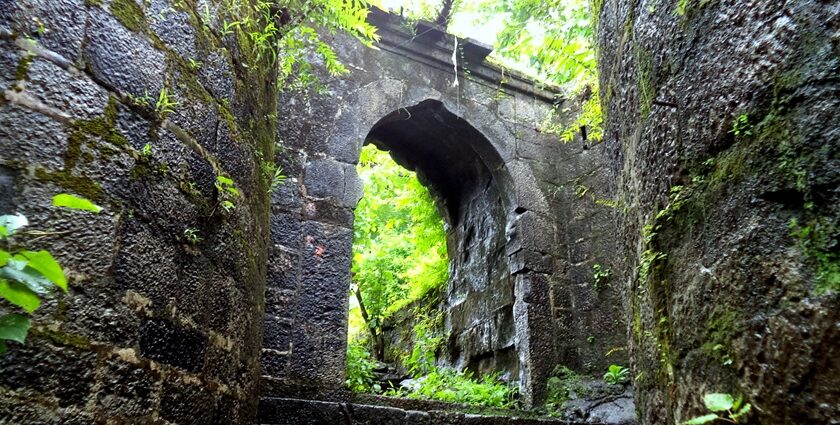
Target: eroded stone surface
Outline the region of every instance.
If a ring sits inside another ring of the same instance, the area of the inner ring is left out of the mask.
[[[749,423],[833,423],[840,420],[840,389],[831,383],[838,370],[838,233],[840,170],[838,163],[838,29],[840,25],[840,5],[836,2],[795,1],[782,3],[755,1],[681,2],[684,7],[606,1],[599,18],[601,88],[609,123],[605,135],[616,179],[616,195],[628,210],[620,222],[628,264],[622,277],[632,338],[631,355],[636,381],[636,400],[643,423],[677,423],[703,413],[702,395],[713,391],[741,395],[755,406]]]
[[[276,109],[273,94],[261,103],[249,101],[259,96],[233,89],[230,52],[220,44],[204,43],[199,48],[215,53],[207,74],[214,76],[219,99],[207,94],[182,65],[198,54],[193,39],[212,37],[190,19],[183,2],[157,1],[152,5],[136,1],[31,0],[5,3],[0,8],[0,28],[4,29],[0,46],[0,83],[5,94],[0,102],[0,213],[24,213],[37,233],[16,236],[12,246],[49,250],[66,271],[69,292],[46,298],[36,313],[25,345],[11,344],[2,362],[0,409],[3,422],[81,424],[100,423],[251,423],[255,418],[269,230],[268,196],[259,175],[256,153],[269,156],[274,130],[249,129],[246,140],[233,141],[235,132],[218,130],[220,105],[251,104],[248,112],[264,116]],[[234,211],[222,214],[213,163],[222,163],[241,191]],[[52,196],[60,192],[83,196],[104,208],[99,214],[52,207]],[[167,130],[151,111],[163,86],[179,99]],[[234,108],[226,126],[246,126],[249,116]],[[154,19],[166,16],[170,9],[179,24],[166,26]],[[255,88],[263,83],[241,76],[239,82]],[[190,241],[184,234],[189,228],[200,238]],[[148,93],[147,108],[134,102]],[[202,152],[190,146],[188,137],[206,149]],[[155,29],[146,26],[146,17],[154,21]],[[148,143],[151,154],[140,154]]]

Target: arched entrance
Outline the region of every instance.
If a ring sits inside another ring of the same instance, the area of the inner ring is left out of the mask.
[[[450,262],[450,279],[442,298],[446,310],[445,329],[448,335],[443,363],[458,368],[468,368],[479,373],[495,371],[508,372],[514,380],[518,380],[519,362],[515,347],[516,342],[513,315],[513,286],[506,248],[505,228],[507,221],[507,212],[515,208],[505,196],[505,187],[510,187],[510,177],[501,158],[485,137],[467,122],[448,111],[440,101],[425,100],[415,105],[393,111],[375,124],[366,139],[380,149],[388,151],[398,164],[416,172],[421,182],[429,187],[437,200],[448,224],[447,240]]]
[[[389,152],[398,164],[413,171],[438,201],[449,227],[447,238],[450,261],[450,278],[445,295],[447,343],[443,361],[450,366],[482,372],[503,371],[518,383],[526,406],[540,397],[549,366],[535,365],[532,354],[537,352],[547,365],[554,363],[551,338],[531,339],[532,323],[550,323],[547,274],[552,271],[535,244],[543,243],[554,231],[522,202],[518,188],[530,183],[530,174],[505,161],[505,155],[485,135],[438,100],[424,99],[411,106],[390,109],[372,123],[366,137],[357,139],[355,153],[367,142]],[[288,252],[286,267],[295,274],[290,281],[295,290],[288,319],[267,314],[262,370],[271,394],[322,398],[342,391],[344,376],[347,312],[352,236],[352,211],[361,196],[361,186],[354,165],[317,157],[308,160],[303,179],[307,199],[300,206],[301,225],[278,232],[290,236],[301,253]],[[273,310],[270,283],[267,307]]]

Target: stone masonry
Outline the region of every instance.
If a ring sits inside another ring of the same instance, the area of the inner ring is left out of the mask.
[[[704,413],[702,394],[720,392],[741,395],[754,406],[749,424],[827,424],[840,422],[840,388],[834,381],[840,370],[840,254],[840,117],[840,1],[719,1],[639,2],[605,1],[598,15],[601,88],[608,124],[605,140],[615,175],[615,195],[625,211],[619,223],[627,261],[622,284],[627,308],[639,419],[646,424],[676,424]]]
[[[443,363],[480,372],[507,371],[519,382],[526,404],[540,404],[548,375],[558,363],[586,372],[603,373],[609,363],[622,363],[620,356],[604,357],[608,350],[625,346],[617,291],[610,286],[595,290],[592,265],[619,268],[611,226],[611,209],[597,202],[605,196],[606,170],[600,146],[580,138],[566,145],[541,130],[551,118],[563,122],[575,104],[512,73],[482,62],[489,49],[469,40],[458,40],[455,65],[452,60],[456,39],[432,27],[418,27],[416,34],[399,17],[374,10],[370,18],[383,38],[375,51],[339,34],[329,40],[352,73],[329,81],[325,93],[281,94],[278,135],[286,149],[277,155],[290,180],[272,199],[272,232],[263,352],[263,396],[342,399],[353,210],[363,191],[355,170],[361,146],[367,142],[389,151],[396,162],[417,173],[420,180],[430,188],[445,216],[451,276],[444,298],[448,341]],[[556,104],[560,116],[549,115]]]
[[[217,10],[222,1],[176,2],[165,1],[1,0],[0,5],[0,193],[0,214],[22,213],[45,237],[23,236],[14,242],[34,249],[48,249],[64,267],[70,281],[68,294],[49,298],[36,313],[25,346],[14,344],[0,360],[0,424],[86,424],[99,423],[212,424],[253,423],[256,413],[269,229],[267,185],[260,172],[259,155],[271,155],[275,126],[264,117],[277,110],[273,74],[241,66],[252,61],[234,38],[219,36],[220,21],[198,13],[199,9]],[[104,208],[99,215],[50,207],[52,195],[65,192],[88,198]],[[220,208],[222,196],[215,186],[217,174],[232,177],[240,194],[231,213]],[[165,120],[153,110],[163,87],[176,105]],[[192,228],[199,239],[191,242],[184,233]],[[141,153],[148,143],[151,154]]]

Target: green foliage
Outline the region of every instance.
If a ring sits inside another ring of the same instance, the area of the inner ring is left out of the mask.
[[[21,214],[0,216],[0,295],[6,302],[23,310],[27,313],[32,313],[41,305],[41,297],[50,294],[54,285],[66,293],[67,289],[67,280],[62,268],[49,252],[44,250],[34,251],[23,249],[10,249],[9,239],[20,233],[22,229],[29,225],[27,218]],[[16,313],[9,313],[0,317],[0,354],[7,351],[7,341],[24,343],[32,322],[27,316]],[[58,194],[53,199],[53,206],[98,213],[102,209],[86,199],[67,194]]]
[[[358,393],[362,393],[374,391],[380,391],[379,385],[374,383],[374,377],[373,370],[376,364],[364,343],[357,341],[351,341],[348,345],[347,354],[346,377],[346,385],[352,391]]]
[[[199,243],[204,239],[200,235],[199,230],[195,228],[188,228],[184,230],[183,235],[185,239],[189,244],[194,245]]]
[[[143,147],[140,152],[141,157],[151,157],[152,153],[152,148],[150,143],[146,143]]]
[[[604,267],[599,264],[594,264],[593,269],[594,289],[598,290],[604,286],[609,284],[612,277],[612,270],[608,267]]]
[[[411,353],[403,361],[404,365],[412,376],[420,376],[434,372],[436,355],[445,340],[445,336],[441,333],[443,326],[443,314],[441,310],[436,312],[423,316],[413,328],[413,345]]]
[[[497,35],[496,51],[504,57],[535,71],[539,77],[556,84],[569,85],[571,97],[578,98],[580,110],[573,123],[564,128],[554,128],[550,125],[543,125],[545,131],[558,133],[563,141],[570,142],[581,128],[586,128],[588,140],[599,141],[603,138],[602,120],[597,73],[597,60],[593,44],[594,36],[594,22],[597,18],[597,5],[591,5],[587,0],[551,0],[547,1],[525,0],[483,1],[478,8],[486,16],[505,14],[505,28]]]
[[[179,103],[172,100],[169,95],[168,89],[164,87],[160,92],[155,107],[156,111],[162,120],[166,118],[170,113],[174,112],[174,109]]]
[[[604,381],[608,384],[614,385],[619,384],[623,384],[629,381],[629,369],[618,365],[610,365],[607,372],[603,376]]]
[[[547,382],[547,395],[545,407],[549,416],[556,416],[560,414],[568,401],[574,398],[584,396],[586,389],[582,382],[582,377],[570,369],[564,366],[556,366],[553,371]]]
[[[86,199],[69,194],[64,193],[53,196],[53,206],[64,207],[77,210],[90,211],[98,214],[102,209],[101,207]]]
[[[815,218],[807,221],[804,225],[799,223],[798,219],[794,218],[789,222],[790,233],[796,240],[799,248],[805,255],[815,261],[816,265],[815,287],[818,294],[831,290],[840,290],[840,255],[837,251],[836,233],[837,225],[832,223],[828,220]]]
[[[683,425],[698,425],[712,422],[718,420],[735,424],[744,422],[752,407],[750,403],[743,404],[743,396],[735,400],[730,394],[720,393],[710,393],[704,395],[704,403],[706,407],[711,413],[690,419],[690,420],[683,422]]]
[[[335,53],[321,38],[314,28],[323,28],[329,32],[344,31],[371,47],[378,38],[374,27],[366,21],[369,2],[362,0],[286,0],[274,1],[260,0],[250,3],[227,0],[221,35],[238,37],[250,52],[248,66],[255,67],[259,62],[278,66],[278,89],[283,90],[304,90],[318,83],[312,63],[307,59],[312,51],[320,57],[329,75],[334,76],[346,73],[347,69],[339,62]],[[205,19],[209,21],[209,11]]]
[[[367,326],[373,329],[380,328],[383,319],[397,308],[423,296],[429,291],[440,287],[448,278],[448,262],[443,225],[434,203],[426,188],[419,183],[413,173],[404,169],[392,161],[387,153],[368,145],[363,148],[358,169],[365,186],[365,195],[355,210],[354,238],[352,271],[354,284],[360,291],[368,317]]]
[[[749,116],[746,114],[741,114],[734,120],[732,128],[729,132],[739,139],[742,138],[752,136],[753,126],[750,122]]]
[[[218,175],[216,178],[215,186],[218,192],[220,201],[219,204],[225,212],[231,212],[235,207],[234,200],[240,197],[240,193],[236,187],[234,181],[226,176]]]
[[[469,371],[459,372],[449,369],[436,369],[417,379],[412,389],[401,388],[388,390],[385,395],[413,398],[438,400],[446,402],[457,403],[480,407],[511,408],[516,405],[517,388],[500,381],[497,374],[489,375],[477,380]]]

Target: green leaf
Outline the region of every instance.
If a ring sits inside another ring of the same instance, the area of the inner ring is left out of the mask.
[[[10,282],[4,279],[0,279],[0,295],[9,302],[22,308],[30,313],[37,309],[40,305],[41,301],[37,294],[31,291],[27,286],[17,282]]]
[[[0,340],[11,340],[24,344],[31,323],[29,318],[20,314],[11,313],[0,317]]]
[[[704,403],[708,410],[715,412],[725,411],[731,409],[734,403],[734,400],[732,396],[728,394],[718,393],[711,393],[704,396]]]
[[[65,275],[61,267],[48,251],[42,250],[37,252],[27,251],[23,251],[19,253],[28,260],[28,266],[36,270],[64,291],[67,292],[67,283]]]
[[[87,199],[64,193],[53,196],[53,205],[59,207],[65,207],[70,209],[90,211],[98,213],[103,209]]]
[[[7,263],[12,257],[10,253],[4,250],[0,249],[0,267],[5,266]]]
[[[736,414],[731,415],[731,419],[736,420],[737,420],[742,416],[748,413],[751,409],[751,404],[747,403],[739,410],[735,413]]]
[[[683,422],[683,425],[696,425],[703,424],[714,421],[720,417],[715,414],[708,414],[702,416],[693,418],[687,421]]]
[[[6,266],[0,268],[0,278],[24,284],[31,290],[37,294],[48,294],[53,284],[38,271],[27,266],[28,262],[24,257],[18,255],[13,259],[9,260]]]
[[[16,214],[14,215],[4,215],[0,216],[0,237],[5,237],[13,235],[17,230],[28,225],[29,223],[26,217],[21,214]]]

